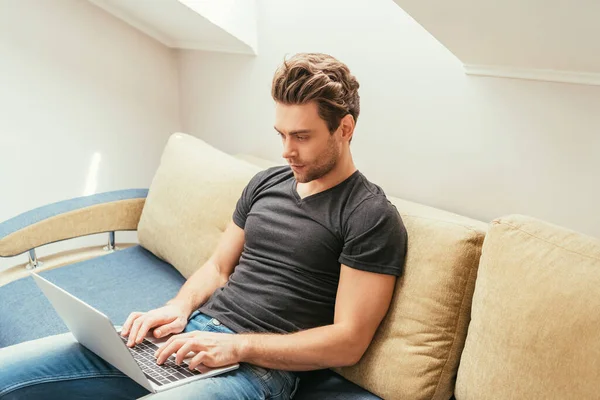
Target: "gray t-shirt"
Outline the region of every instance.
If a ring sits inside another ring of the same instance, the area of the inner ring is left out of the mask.
[[[360,270],[399,276],[403,269],[406,251],[407,233],[397,210],[387,199],[381,188],[370,182],[358,171],[339,184],[329,189],[301,199],[296,190],[296,181],[289,166],[270,168],[257,174],[245,188],[233,214],[233,222],[245,231],[245,244],[238,264],[224,287],[217,289],[209,299],[199,310],[221,322],[236,332],[258,332],[287,333],[332,324],[341,263]]]

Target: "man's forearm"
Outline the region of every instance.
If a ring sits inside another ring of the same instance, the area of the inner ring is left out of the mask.
[[[266,368],[296,371],[303,371],[352,365],[358,361],[364,352],[364,346],[359,343],[349,329],[340,325],[328,325],[291,334],[240,334],[241,343],[240,354],[241,361],[261,366]]]
[[[167,304],[174,304],[179,306],[186,312],[188,316],[196,309],[207,301],[217,288],[221,287],[226,283],[228,278],[220,274],[218,267],[209,260],[187,280],[174,299],[167,302]]]

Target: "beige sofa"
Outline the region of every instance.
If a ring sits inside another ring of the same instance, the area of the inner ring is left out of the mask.
[[[525,216],[513,215],[496,219],[489,224],[423,205],[388,196],[403,218],[409,237],[407,259],[403,276],[398,280],[392,305],[367,352],[357,365],[335,370],[345,377],[385,399],[448,399],[454,396],[459,400],[508,399],[600,399],[600,240]],[[258,170],[275,164],[249,156],[232,157],[189,135],[177,133],[170,138],[142,209],[137,227],[140,244],[157,257],[171,264],[187,278],[206,260],[229,220],[236,201],[243,187]],[[68,215],[51,222],[57,230],[64,230]],[[92,226],[102,213],[87,218]],[[44,232],[53,231],[46,220]],[[28,235],[35,235],[35,227],[29,227]]]

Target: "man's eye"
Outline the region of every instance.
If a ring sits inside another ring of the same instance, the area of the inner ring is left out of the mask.
[[[300,141],[304,141],[308,139],[308,137],[304,136],[297,136],[297,139]]]

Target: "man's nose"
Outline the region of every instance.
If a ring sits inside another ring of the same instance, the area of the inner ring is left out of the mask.
[[[284,159],[288,159],[293,158],[297,155],[297,152],[293,145],[292,141],[288,139],[283,141],[283,151],[282,156]]]

